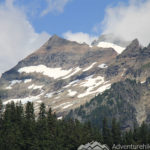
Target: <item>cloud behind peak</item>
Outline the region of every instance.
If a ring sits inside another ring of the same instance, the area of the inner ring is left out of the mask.
[[[145,47],[150,41],[150,28],[149,30],[150,24],[150,0],[130,0],[128,5],[121,3],[118,5],[114,7],[110,7],[106,9],[106,14],[104,19],[101,25],[103,28],[103,34],[107,34],[111,33],[115,35],[119,36],[126,40],[132,40],[136,38],[138,38],[142,45],[143,44]]]

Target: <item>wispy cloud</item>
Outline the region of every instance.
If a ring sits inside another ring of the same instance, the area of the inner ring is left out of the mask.
[[[126,5],[122,3],[115,7],[111,7],[107,8],[106,13],[104,20],[101,25],[94,28],[95,30],[99,27],[103,27],[103,33],[105,34],[109,33],[113,33],[113,34],[121,37],[125,39],[126,40],[132,40],[136,38],[138,38],[143,45],[147,45],[150,41],[150,0],[130,0],[128,5]]]
[[[0,73],[1,73],[9,69],[15,65],[20,60],[38,48],[49,38],[48,34],[44,32],[40,34],[36,33],[33,27],[28,20],[25,13],[23,12],[18,8],[13,5],[13,0],[6,0],[5,3],[1,4],[0,7]]]
[[[93,40],[97,39],[97,37],[95,36],[90,35],[86,33],[81,32],[73,33],[70,31],[69,31],[65,33],[64,32],[63,37],[71,41],[75,41],[79,43],[84,43],[84,42],[90,45]]]
[[[43,16],[49,13],[50,12],[56,12],[54,11],[59,12],[63,12],[65,5],[70,1],[72,0],[45,0],[47,1],[47,5],[48,5],[46,9],[42,11],[41,16]]]

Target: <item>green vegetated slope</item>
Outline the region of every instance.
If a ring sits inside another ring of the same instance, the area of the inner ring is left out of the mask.
[[[144,84],[138,83],[134,80],[127,79],[124,81],[119,82],[112,85],[110,89],[106,91],[102,94],[100,94],[91,100],[90,102],[83,105],[79,108],[76,109],[68,114],[67,118],[74,118],[78,119],[83,122],[87,121],[91,121],[92,124],[100,128],[102,127],[102,121],[104,117],[107,117],[108,121],[111,122],[113,117],[120,121],[122,129],[126,129],[131,128],[136,124],[141,124],[143,120],[144,121],[149,122],[149,113],[147,108],[149,102],[147,98],[148,97],[150,96],[149,79],[149,77],[146,82]],[[144,105],[142,111],[140,108]]]

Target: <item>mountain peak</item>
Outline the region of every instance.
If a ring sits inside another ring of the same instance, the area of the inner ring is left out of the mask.
[[[127,47],[124,52],[119,56],[122,57],[135,57],[140,54],[141,46],[138,40],[139,39],[134,39]]]
[[[54,36],[50,37],[50,39],[49,39],[47,44],[49,44],[47,45],[52,47],[55,46],[59,46],[67,44],[69,41],[66,40],[56,35],[52,35]]]
[[[54,43],[59,42],[63,42],[68,41],[60,37],[55,34],[51,37],[50,38],[48,41],[48,43]]]
[[[139,51],[139,50],[141,47],[139,42],[138,39],[134,39],[128,47],[127,45],[127,50],[132,50],[132,52]]]
[[[129,46],[138,46],[139,48],[140,44],[138,39],[134,39]]]
[[[62,39],[60,37],[55,34],[51,37],[50,38],[49,40],[55,40]]]

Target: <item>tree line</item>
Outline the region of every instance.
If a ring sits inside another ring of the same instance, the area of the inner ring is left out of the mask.
[[[52,111],[50,108],[47,112],[43,102],[40,106],[39,114],[35,116],[33,103],[28,102],[24,108],[21,103],[16,103],[12,102],[4,107],[0,102],[0,150],[76,150],[81,144],[85,144],[92,141],[97,141],[101,143],[106,144],[111,148],[115,144],[145,144],[150,143],[150,128],[147,124],[143,123],[140,127],[136,127],[132,130],[126,131],[127,132],[121,131],[119,122],[114,118],[110,126],[108,123],[107,117],[103,119],[103,126],[101,130],[96,128],[92,126],[90,122],[81,123],[77,120],[67,119],[58,120],[56,114],[52,113]]]

